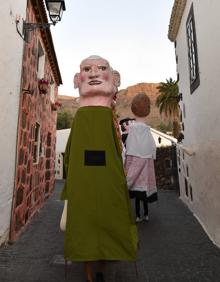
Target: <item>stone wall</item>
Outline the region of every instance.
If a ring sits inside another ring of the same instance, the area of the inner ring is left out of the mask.
[[[55,152],[56,136],[56,123],[57,113],[53,110],[52,103],[50,96],[50,83],[48,87],[48,91],[45,95],[39,91],[37,74],[38,54],[38,40],[41,41],[45,54],[44,79],[55,82],[55,89],[54,96],[57,97],[58,88],[54,78],[43,40],[41,40],[42,35],[40,30],[38,29],[32,32],[32,38],[30,42],[25,44],[24,48],[21,89],[20,98],[20,107],[18,131],[17,150],[16,175],[11,224],[10,240],[15,240],[36,212],[43,204],[46,198],[52,193],[54,185]],[[27,16],[30,22],[36,22],[34,10],[29,0]],[[36,123],[39,124],[39,130],[38,147],[36,143]],[[38,150],[37,154],[38,158],[34,160],[35,154],[35,150]]]
[[[146,123],[152,127],[157,128],[159,128],[160,123],[164,120],[162,118],[160,115],[158,107],[156,105],[156,100],[159,94],[158,95],[159,92],[157,88],[159,85],[159,83],[139,83],[137,84],[129,87],[123,90],[119,91],[116,102],[116,109],[119,120],[120,119],[127,117],[133,117],[133,114],[130,109],[131,103],[132,100],[135,95],[140,92],[145,92],[149,97],[151,101],[151,111],[149,115],[146,119]]]
[[[158,189],[166,189],[179,190],[178,174],[177,170],[176,151],[176,147],[174,146],[168,146],[166,147],[161,147],[157,148],[157,157],[155,161],[155,168],[156,180]]]

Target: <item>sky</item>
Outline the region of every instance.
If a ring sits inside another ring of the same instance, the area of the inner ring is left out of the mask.
[[[79,66],[81,61],[91,55],[98,55],[108,60],[113,68],[121,73],[121,84],[119,90],[138,83],[145,82],[149,83],[162,82],[171,77],[176,80],[176,69],[174,44],[168,40],[167,36],[170,17],[174,0],[111,0],[107,1],[99,0],[82,0],[78,1],[74,0],[65,0],[66,10],[63,14],[61,22],[51,27],[51,30],[63,83],[59,88],[59,95],[78,96],[78,90],[73,88],[73,77],[76,72],[79,72]]]

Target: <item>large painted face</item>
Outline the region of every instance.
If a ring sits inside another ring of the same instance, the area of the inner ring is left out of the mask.
[[[79,87],[79,92],[80,96],[99,96],[97,95],[106,96],[114,96],[116,87],[113,73],[109,64],[105,59],[97,57],[99,58],[88,58],[83,60],[80,66],[80,73],[76,74],[74,80],[75,88]]]

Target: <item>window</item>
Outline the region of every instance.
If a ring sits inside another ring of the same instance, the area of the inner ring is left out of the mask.
[[[37,76],[39,79],[44,78],[44,70],[45,60],[45,56],[43,48],[39,40],[38,42],[38,46],[37,61]]]
[[[40,146],[40,124],[38,123],[36,123],[34,129],[34,139],[33,154],[33,163],[36,164],[37,164],[39,160]]]
[[[195,89],[199,86],[200,82],[199,73],[198,59],[197,46],[196,37],[195,24],[193,8],[193,4],[192,3],[190,10],[187,21],[186,26],[187,39],[188,47],[188,57],[189,65],[190,85],[190,90],[191,94],[193,93]]]

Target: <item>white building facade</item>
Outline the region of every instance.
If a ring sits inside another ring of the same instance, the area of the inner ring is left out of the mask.
[[[55,178],[60,180],[65,178],[64,165],[64,154],[66,146],[70,132],[71,129],[69,128],[70,129],[65,129],[57,130],[56,133],[56,152],[55,171]]]
[[[0,175],[1,179],[0,184],[0,245],[7,240],[9,233],[10,222],[15,173],[16,146],[18,118],[20,85],[21,78],[23,47],[23,41],[18,34],[16,30],[16,25],[15,21],[18,14],[21,18],[25,18],[27,0],[19,1],[8,0],[8,1],[1,0],[0,3],[1,4],[0,15],[2,29],[0,35],[0,74],[1,78],[0,83],[0,89],[1,93],[0,98],[0,126],[1,130],[0,145],[1,152],[0,165]]]
[[[177,141],[177,139],[164,133],[157,130],[153,128],[151,128],[151,132],[157,147],[165,147],[169,146],[176,145]]]
[[[220,86],[220,23],[219,18],[220,4],[220,0],[205,1],[193,0],[175,0],[170,20],[169,31],[168,38],[175,43],[175,48],[177,67],[177,72],[179,80],[179,90],[182,95],[182,100],[180,103],[182,126],[182,131],[184,138],[179,145],[178,152],[179,180],[180,184],[180,196],[182,200],[190,209],[199,221],[213,242],[220,247],[220,113],[220,96],[219,92]]]

